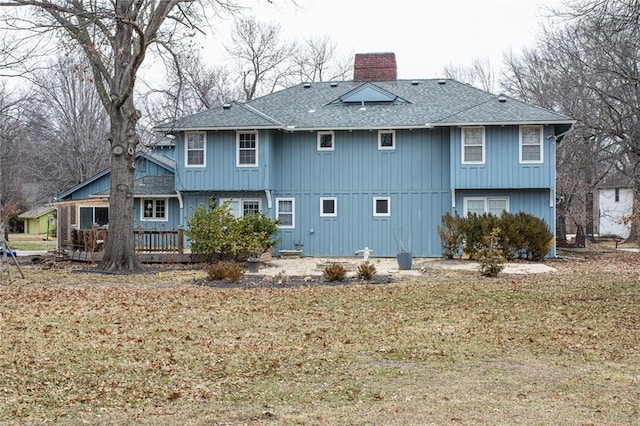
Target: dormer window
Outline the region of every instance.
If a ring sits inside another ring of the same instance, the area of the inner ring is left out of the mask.
[[[363,106],[369,104],[405,104],[410,103],[408,100],[404,99],[397,95],[374,84],[367,82],[344,94],[331,103],[336,104],[354,105]]]

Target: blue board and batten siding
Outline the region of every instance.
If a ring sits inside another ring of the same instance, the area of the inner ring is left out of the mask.
[[[555,143],[553,138],[552,127],[546,126],[544,131],[543,144],[543,163],[520,163],[519,158],[519,138],[520,126],[486,126],[485,131],[485,152],[486,156],[484,164],[463,164],[462,157],[461,127],[451,127],[451,180],[453,188],[555,188]]]
[[[258,133],[258,167],[236,167],[236,131],[208,131],[206,135],[205,166],[185,166],[186,160],[185,143],[181,137],[176,150],[176,163],[179,169],[179,176],[176,180],[176,189],[180,191],[206,191],[211,190],[222,191],[267,190],[271,185],[268,170],[272,132],[262,131]]]
[[[394,256],[398,250],[395,239],[395,233],[404,233],[406,247],[418,256],[440,256],[441,250],[435,227],[451,204],[449,176],[449,131],[445,129],[427,130],[397,130],[395,150],[378,150],[378,131],[336,131],[334,135],[335,149],[331,151],[317,151],[317,132],[259,131],[258,167],[237,167],[235,162],[236,148],[236,132],[219,131],[207,133],[206,168],[179,167],[184,164],[184,149],[178,149],[176,158],[180,172],[175,184],[184,194],[185,214],[188,218],[197,204],[208,205],[212,196],[217,199],[228,198],[260,199],[263,211],[275,219],[277,199],[282,198],[295,198],[295,228],[280,230],[281,249],[303,248],[305,255],[350,256],[367,245],[378,256]],[[373,216],[373,197],[390,197],[390,216]],[[320,217],[320,201],[322,197],[336,197],[336,217]],[[270,209],[266,190],[269,190],[271,205]]]
[[[208,205],[212,198],[260,199],[263,212],[275,219],[278,198],[294,199],[295,227],[280,230],[281,243],[277,249],[302,249],[307,256],[351,256],[359,249],[369,246],[375,256],[394,256],[398,251],[395,238],[401,235],[408,250],[420,257],[440,257],[441,249],[437,228],[446,212],[463,214],[464,197],[508,197],[510,212],[524,211],[542,218],[554,229],[555,220],[551,194],[555,185],[555,147],[551,138],[546,137],[553,129],[545,128],[543,162],[531,164],[519,163],[519,126],[486,126],[485,131],[485,163],[478,165],[461,164],[461,127],[395,130],[395,150],[379,150],[377,130],[334,131],[334,151],[318,151],[316,131],[301,131],[261,130],[258,134],[258,165],[254,167],[237,167],[236,162],[236,131],[209,131],[206,135],[206,167],[184,167],[185,157],[184,143],[179,143],[175,156],[179,169],[175,184],[184,196],[184,215],[189,218],[198,204]],[[389,197],[390,203],[390,216],[374,216],[373,203],[375,197]],[[337,215],[330,217],[321,217],[320,200],[325,197],[335,198]],[[452,188],[456,194],[452,201]]]
[[[439,240],[431,224],[438,222],[450,204],[449,164],[449,148],[448,130],[396,130],[396,146],[394,150],[378,150],[378,131],[334,131],[334,151],[317,151],[317,133],[311,132],[283,133],[273,150],[274,156],[274,200],[281,197],[295,199],[295,229],[281,229],[281,247],[287,249],[302,248],[306,255],[349,256],[366,246],[374,250],[375,256],[394,256],[398,251],[394,234],[402,232],[407,249],[420,256],[439,256],[441,252]],[[390,197],[390,216],[373,216],[373,197]],[[336,217],[320,217],[320,201],[321,197],[336,197]]]

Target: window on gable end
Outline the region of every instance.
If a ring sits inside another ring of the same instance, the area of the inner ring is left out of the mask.
[[[462,127],[462,164],[485,164],[485,127]]]
[[[541,163],[543,160],[543,126],[520,126],[520,163]]]
[[[317,151],[334,151],[335,147],[334,146],[334,131],[319,131],[317,134]]]
[[[396,150],[395,139],[395,130],[380,130],[378,133],[378,150]]]

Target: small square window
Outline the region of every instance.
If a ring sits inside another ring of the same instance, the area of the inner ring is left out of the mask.
[[[390,197],[373,197],[373,216],[390,216]]]
[[[334,132],[330,131],[319,131],[317,139],[317,151],[334,151]]]
[[[542,154],[543,154],[543,126],[520,126],[520,163],[541,163],[543,160]]]
[[[391,130],[382,130],[378,132],[378,150],[395,150],[395,131]]]
[[[320,197],[320,217],[337,217],[337,198],[333,197]]]

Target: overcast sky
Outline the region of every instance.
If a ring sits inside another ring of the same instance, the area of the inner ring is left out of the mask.
[[[283,36],[290,39],[327,35],[338,45],[341,55],[371,52],[395,52],[398,66],[398,77],[404,79],[441,77],[443,68],[448,64],[467,65],[475,59],[489,58],[495,67],[501,66],[503,53],[511,49],[517,52],[524,47],[533,45],[541,22],[549,13],[546,7],[560,7],[565,0],[297,0],[298,8],[285,0],[275,0],[275,6],[263,1],[249,12],[259,21],[280,23]],[[227,37],[225,26],[219,26],[215,36],[216,44]],[[206,49],[212,50],[211,39],[205,42]],[[217,50],[217,55],[225,56],[222,50]]]

